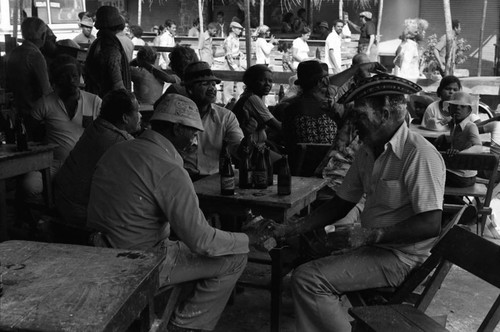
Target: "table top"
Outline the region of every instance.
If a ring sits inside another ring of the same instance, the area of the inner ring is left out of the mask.
[[[3,279],[3,295],[0,299],[0,331],[125,331],[127,327],[139,314],[157,290],[159,258],[154,254],[145,252],[50,243],[44,243],[24,241],[7,241],[0,244],[0,269]]]
[[[30,142],[28,148],[30,150],[24,151],[17,151],[17,147],[16,144],[0,144],[0,162],[2,161],[34,155],[42,153],[49,152],[53,151],[57,146],[56,144],[44,144],[34,143]]]
[[[235,194],[230,196],[220,194],[220,177],[218,173],[204,178],[194,182],[195,191],[200,199],[215,199],[220,202],[231,204],[237,202],[251,205],[258,204],[264,206],[282,208],[291,208],[301,201],[312,195],[316,195],[317,191],[325,186],[328,180],[320,178],[310,177],[292,177],[292,187],[291,194],[282,196],[277,194],[277,177],[275,174],[273,185],[265,189],[242,189],[238,188],[238,175],[235,171],[235,179],[236,185]]]
[[[435,139],[440,136],[443,135],[450,135],[449,131],[436,131],[430,130],[422,126],[422,125],[410,123],[410,130],[413,132],[419,133],[421,135],[426,138]],[[487,143],[489,144],[491,140],[490,135],[491,134],[486,133],[484,134],[480,134],[480,138],[483,144]]]

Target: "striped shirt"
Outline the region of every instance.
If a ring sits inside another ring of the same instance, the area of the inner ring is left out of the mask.
[[[385,146],[384,152],[376,159],[370,149],[362,145],[337,194],[344,200],[357,203],[365,192],[367,197],[365,207],[361,215],[361,224],[367,228],[379,228],[392,226],[404,221],[417,214],[435,210],[442,210],[446,169],[443,159],[437,150],[421,135],[411,132],[404,123]],[[422,262],[429,255],[429,251],[435,239],[431,238],[414,244],[397,244],[385,243],[378,246],[392,250],[401,261],[410,265]]]

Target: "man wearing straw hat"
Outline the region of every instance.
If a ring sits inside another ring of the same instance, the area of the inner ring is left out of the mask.
[[[94,22],[93,22],[92,18],[85,16],[84,15],[79,23],[79,25],[83,31],[72,40],[79,44],[90,44],[97,38],[93,35],[92,34],[92,30],[94,26]]]
[[[340,303],[342,293],[372,288],[399,285],[412,269],[423,262],[440,231],[445,179],[445,164],[439,152],[422,136],[410,131],[405,122],[407,112],[405,94],[417,93],[421,88],[410,81],[387,74],[381,74],[366,79],[355,85],[340,98],[340,104],[354,101],[353,116],[363,146],[359,149],[343,182],[332,199],[299,222],[283,227],[278,233],[291,235],[306,233],[305,240],[312,244],[310,261],[300,266],[293,272],[291,285],[298,331],[351,331],[351,326],[345,312]],[[337,227],[333,233],[325,234],[324,226],[344,217],[362,197],[365,192],[366,196],[365,207],[360,217],[360,224],[352,227]]]
[[[199,207],[197,196],[192,183],[183,166],[183,161],[178,152],[190,146],[196,135],[204,129],[196,104],[188,98],[177,94],[169,94],[158,103],[151,118],[151,130],[147,130],[134,140],[123,142],[110,147],[97,164],[92,181],[87,221],[88,226],[101,231],[112,247],[133,250],[147,250],[156,252],[165,258],[160,267],[160,287],[186,282],[194,283],[194,290],[175,310],[167,327],[167,331],[190,331],[213,330],[239,277],[246,266],[249,245],[257,241],[256,233],[245,234],[225,232],[210,226]],[[170,230],[174,231],[179,241],[169,240]]]

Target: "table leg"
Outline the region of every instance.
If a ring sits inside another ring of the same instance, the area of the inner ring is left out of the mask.
[[[8,240],[8,225],[7,214],[6,193],[6,189],[5,180],[0,180],[0,242]]]
[[[48,209],[52,209],[53,205],[52,180],[51,175],[50,168],[46,168],[42,170],[41,171],[43,183],[44,197],[45,203]]]

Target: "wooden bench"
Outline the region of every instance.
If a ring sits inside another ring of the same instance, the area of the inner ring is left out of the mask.
[[[431,251],[433,255],[428,259],[439,260],[439,265],[435,270],[415,305],[401,304],[378,306],[356,307],[349,310],[350,314],[355,318],[355,331],[449,331],[424,313],[453,265],[460,267],[496,287],[500,289],[500,246],[456,225],[448,233]],[[494,330],[500,320],[500,296],[498,296],[478,329],[481,332]],[[415,289],[407,289],[408,293]]]

